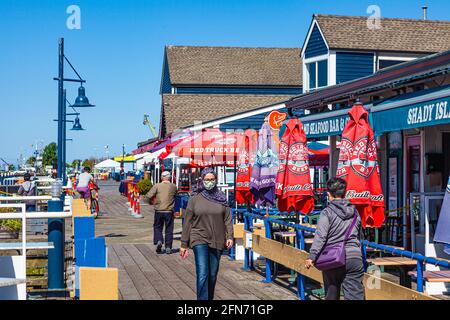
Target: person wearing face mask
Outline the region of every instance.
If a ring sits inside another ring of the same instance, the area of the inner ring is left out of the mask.
[[[197,286],[197,300],[213,300],[220,260],[222,253],[225,248],[231,248],[233,244],[233,226],[231,216],[231,211],[224,193],[217,188],[217,176],[212,168],[207,168],[202,171],[201,180],[198,187],[189,201],[186,209],[182,233],[180,254],[183,259],[188,258],[188,247],[192,248],[195,258]]]

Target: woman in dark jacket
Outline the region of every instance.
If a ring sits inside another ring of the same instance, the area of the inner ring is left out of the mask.
[[[361,220],[355,207],[345,198],[346,188],[347,186],[345,180],[338,178],[332,178],[327,182],[328,194],[330,205],[321,212],[312,246],[309,254],[309,258],[306,262],[306,268],[313,266],[325,245],[330,245],[343,242],[347,231],[351,227],[355,214],[357,218],[345,245],[346,261],[345,266],[329,270],[323,272],[326,300],[339,300],[342,285],[345,300],[364,300],[364,288],[363,283],[364,269],[360,243],[360,239],[362,235]]]
[[[200,184],[189,201],[185,212],[182,233],[180,254],[183,259],[187,258],[188,254],[188,248],[191,247],[194,252],[197,278],[197,300],[212,300],[214,297],[214,293],[220,259],[222,252],[225,248],[230,248],[233,244],[233,227],[230,208],[227,201],[225,194],[217,188],[217,176],[212,168],[207,168],[202,171]]]

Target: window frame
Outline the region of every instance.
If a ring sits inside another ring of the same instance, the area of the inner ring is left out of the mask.
[[[305,63],[307,77],[308,91],[311,91],[326,87],[329,85],[329,61],[328,57],[324,57],[324,58],[306,62]],[[325,62],[326,64],[326,70],[325,74],[326,78],[325,85],[319,86],[319,63],[321,62]],[[315,69],[314,67],[315,72],[314,77],[315,75],[315,86],[311,88],[311,83],[310,66],[313,65],[314,63]]]

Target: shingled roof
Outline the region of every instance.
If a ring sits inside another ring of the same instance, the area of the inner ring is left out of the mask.
[[[227,85],[298,86],[302,86],[302,64],[300,56],[301,48],[254,48],[232,47],[186,46],[167,46],[166,50],[171,81],[172,85]]]
[[[347,16],[325,15],[318,14],[314,16],[331,50],[332,49],[369,50],[382,51],[388,51],[420,53],[433,53],[445,51],[450,49],[450,21],[425,20],[411,19],[387,18],[381,18],[381,29],[372,29],[368,28],[368,17],[360,16]]]
[[[200,94],[184,94],[180,95],[168,94],[163,96],[163,103],[161,115],[161,132],[163,136],[178,129],[192,126],[200,121],[210,121],[219,118],[254,109],[261,106],[279,103],[286,101],[294,96],[288,95],[242,95],[216,94],[212,95]]]

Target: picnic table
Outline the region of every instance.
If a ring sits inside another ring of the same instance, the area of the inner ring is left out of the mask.
[[[405,286],[411,289],[411,280],[409,276],[408,277],[408,272],[412,271],[417,265],[417,261],[415,260],[404,257],[377,257],[379,258],[367,259],[367,263],[368,262],[376,266],[384,267],[385,266],[390,266],[395,267],[399,270],[400,280],[400,285]]]
[[[449,283],[450,281],[450,270],[439,270],[435,271],[424,271],[423,274],[423,278],[425,281],[432,282],[445,282]],[[412,271],[408,272],[409,275],[415,278],[417,278],[417,271]]]

